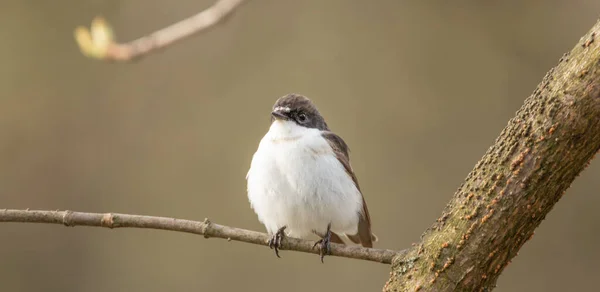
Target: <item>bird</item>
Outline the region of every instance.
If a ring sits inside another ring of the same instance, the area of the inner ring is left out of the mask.
[[[253,155],[246,178],[248,199],[260,222],[265,226],[270,237],[268,244],[278,258],[282,241],[286,236],[305,239],[317,234],[320,239],[314,243],[313,249],[318,246],[321,263],[326,254],[331,253],[330,242],[345,244],[341,237],[345,235],[351,242],[370,248],[379,239],[371,230],[371,218],[355,173],[350,165],[349,147],[341,137],[330,130],[324,118],[310,99],[300,94],[291,93],[278,98],[271,110],[271,124],[269,130],[260,141],[258,148]]]

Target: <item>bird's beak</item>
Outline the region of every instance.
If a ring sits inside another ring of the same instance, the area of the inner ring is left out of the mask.
[[[275,119],[280,120],[287,120],[290,118],[287,115],[280,110],[273,110],[271,114]]]

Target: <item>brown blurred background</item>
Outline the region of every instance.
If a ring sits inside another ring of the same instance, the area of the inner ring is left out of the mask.
[[[177,217],[200,220],[207,217],[218,223],[263,231],[245,196],[245,176],[253,153],[268,128],[270,106],[280,96],[291,92],[304,93],[315,101],[334,131],[342,135],[352,148],[352,161],[364,191],[380,241],[378,247],[400,249],[408,247],[436,219],[450,197],[544,75],[596,21],[600,11],[600,2],[587,0],[505,1],[278,1],[254,0],[245,5],[226,24],[132,64],[109,64],[83,58],[73,40],[73,29],[101,13],[112,23],[120,40],[131,40],[186,17],[210,5],[212,1],[82,0],[42,1],[7,0],[0,5],[0,208],[66,209],[95,212],[117,212]],[[266,247],[170,232],[147,230],[117,230],[25,224],[0,224],[0,291],[379,291],[388,277],[389,265],[332,257],[320,265],[317,256],[284,251],[280,260]],[[592,162],[501,276],[496,291],[591,291],[597,284],[600,234],[599,190],[600,163]]]

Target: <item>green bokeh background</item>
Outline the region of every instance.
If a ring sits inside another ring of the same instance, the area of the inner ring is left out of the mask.
[[[167,216],[200,220],[207,217],[218,223],[263,231],[245,196],[245,177],[252,155],[268,127],[270,106],[279,96],[292,92],[305,94],[315,101],[331,126],[352,148],[352,161],[371,211],[374,232],[381,238],[377,247],[399,249],[408,247],[434,222],[450,197],[544,75],[596,21],[600,11],[600,2],[587,0],[507,1],[294,1],[252,0],[241,8],[226,24],[132,64],[110,64],[83,58],[73,40],[73,29],[102,13],[114,26],[119,40],[131,40],[186,17],[212,4],[212,0],[147,1],[62,0],[58,1],[7,0],[0,7],[0,208],[65,209],[95,212],[115,212]],[[388,278],[389,265],[329,257],[323,265],[316,256],[284,251],[280,260],[266,247],[183,234],[149,230],[117,230],[25,224],[0,224],[0,291],[379,291]],[[577,180],[501,276],[496,291],[590,291],[595,290],[600,261],[599,164],[596,160]]]

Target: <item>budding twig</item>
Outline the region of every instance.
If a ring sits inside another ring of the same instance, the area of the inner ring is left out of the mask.
[[[114,36],[112,30],[108,24],[103,18],[97,17],[92,21],[91,30],[84,27],[78,27],[75,31],[75,38],[83,54],[91,58],[110,61],[130,61],[136,58],[172,44],[194,34],[207,30],[223,20],[242,4],[246,1],[244,0],[220,0],[208,8],[195,15],[145,36],[127,43],[120,44],[114,41]]]

